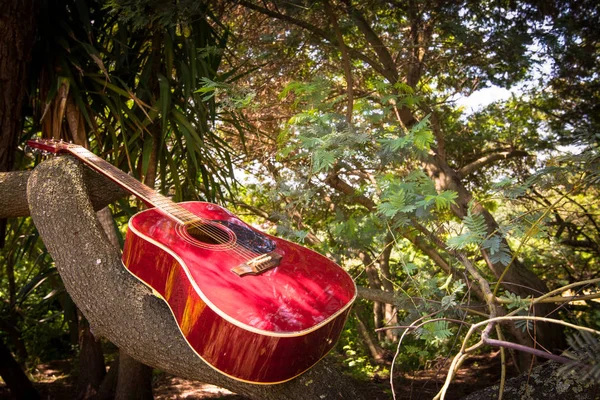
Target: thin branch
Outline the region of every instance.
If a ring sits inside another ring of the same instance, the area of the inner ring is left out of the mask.
[[[349,58],[347,47],[345,43],[337,21],[334,11],[331,6],[329,1],[325,0],[324,3],[326,12],[333,27],[341,54],[344,73],[347,85],[347,99],[346,122],[348,125],[352,125],[353,107],[353,81],[350,56]]]
[[[487,337],[488,332],[487,328],[494,325],[496,322],[513,321],[536,321],[552,323],[562,325],[567,327],[592,333],[600,336],[600,331],[586,327],[580,326],[563,321],[549,318],[530,316],[503,316],[488,319],[472,325],[463,340],[463,345],[461,349],[454,358],[449,370],[444,384],[442,388],[434,398],[434,400],[443,399],[445,396],[456,371],[468,356],[469,354],[485,345],[487,341],[492,340]],[[486,330],[481,334],[482,339],[478,342],[470,347],[466,348],[468,342],[473,333],[478,329],[487,324]],[[532,354],[532,350],[538,350],[524,345],[522,351],[526,351]]]
[[[565,364],[571,361],[570,359],[527,346],[505,341],[487,338],[483,340],[485,344],[495,347],[506,348],[524,352],[535,355],[535,356],[552,360],[561,363]]]
[[[503,395],[506,382],[506,353],[504,347],[500,347],[501,361],[501,377],[499,387],[499,391],[498,400],[502,400]],[[496,325],[496,333],[499,339],[499,340],[503,340],[503,336],[502,331],[499,325]]]
[[[306,22],[272,10],[257,5],[247,0],[239,0],[239,4],[245,7],[256,11],[273,18],[293,24],[306,30],[328,41],[331,45],[338,46],[336,38],[326,31],[316,26]],[[386,73],[385,68],[367,55],[351,47],[347,46],[349,54],[355,58],[359,59],[370,65],[373,69],[385,77]]]
[[[562,296],[548,297],[538,301],[535,299],[531,300],[531,304],[535,304],[550,303],[567,303],[576,301],[580,301],[591,300],[600,298],[600,293],[595,293],[593,294],[584,295],[578,296]],[[502,304],[509,304],[513,301],[511,300],[500,298],[495,299]],[[522,300],[527,301],[527,298]]]
[[[558,293],[561,293],[567,290],[575,287],[588,285],[591,284],[600,283],[600,278],[593,279],[577,282],[567,285],[561,287],[551,291],[535,299],[533,299],[531,305],[534,305],[538,303],[542,302],[546,299]]]
[[[353,6],[349,0],[342,0],[346,5],[349,14],[353,19],[359,29],[363,34],[368,43],[370,44],[377,55],[384,69],[384,73],[381,74],[393,84],[398,81],[398,74],[394,60],[384,44],[376,33],[372,29],[362,14]]]
[[[480,169],[497,161],[520,157],[525,157],[529,156],[529,153],[519,150],[503,150],[486,155],[476,160],[469,163],[458,170],[457,173],[460,178],[463,178],[475,172]]]

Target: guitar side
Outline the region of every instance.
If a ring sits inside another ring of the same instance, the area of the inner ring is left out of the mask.
[[[123,255],[123,262],[128,270],[162,297],[171,310],[183,335],[192,349],[205,361],[218,371],[235,379],[253,383],[271,384],[284,382],[297,376],[311,367],[329,352],[338,339],[356,295],[356,289],[352,280],[339,266],[317,253],[281,239],[271,237],[283,259],[277,267],[254,276],[239,276],[230,271],[245,259],[242,255],[233,253],[225,246],[205,246],[182,239],[181,226],[154,210],[147,210],[131,218]],[[190,211],[204,218],[239,224],[244,224],[223,208],[207,203],[193,202],[180,204]]]
[[[352,279],[345,271],[322,255],[287,241],[258,232],[221,207],[209,203],[195,202],[178,204],[143,184],[81,146],[48,139],[28,140],[29,147],[56,154],[68,153],[115,182],[152,208],[137,214],[130,220],[123,256],[123,263],[127,270],[165,300],[189,345],[201,358],[218,371],[232,378],[252,383],[273,384],[289,380],[310,368],[332,348],[339,337],[352,304],[356,297],[356,288]]]

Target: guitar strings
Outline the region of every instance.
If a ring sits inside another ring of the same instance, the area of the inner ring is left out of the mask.
[[[224,238],[225,236],[229,237],[226,230],[218,227],[215,223],[206,220],[196,215],[182,206],[163,196],[158,199],[150,199],[152,204],[169,216],[182,222],[187,227],[197,228],[200,232],[205,234],[219,244],[225,244],[228,242]]]
[[[191,227],[198,230],[219,244],[226,244],[223,240],[224,235],[229,237],[225,229],[219,228],[211,222],[207,222],[202,218],[174,202],[169,198],[158,193],[122,171],[118,170],[118,175],[109,170],[103,169],[100,172],[107,174],[111,177],[116,179],[137,195],[146,199],[151,204],[173,219],[181,221],[186,228]],[[67,150],[81,160],[88,163],[96,165],[100,168],[101,166],[96,164],[105,164],[116,170],[114,166],[83,147],[77,145],[67,144]],[[244,258],[253,259],[258,254],[235,241],[232,245],[231,250]],[[148,193],[139,193],[131,188],[131,184],[141,185]],[[123,180],[129,181],[130,185],[127,185]]]
[[[223,240],[223,235],[228,235],[226,229],[218,228],[213,223],[209,222],[174,202],[169,198],[158,193],[124,172],[119,170],[111,164],[96,155],[90,151],[81,146],[61,141],[49,140],[34,140],[39,144],[53,147],[57,152],[66,151],[73,155],[85,163],[90,164],[97,167],[99,172],[106,175],[125,186],[131,193],[147,201],[172,219],[182,222],[186,228],[191,227],[197,229],[204,234],[218,243],[226,244]],[[229,249],[244,258],[253,259],[258,254],[235,241]],[[137,185],[146,193],[141,193],[130,186]],[[110,169],[102,168],[102,164],[106,165]]]

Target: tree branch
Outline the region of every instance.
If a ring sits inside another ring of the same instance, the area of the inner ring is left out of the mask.
[[[393,84],[398,81],[398,74],[395,62],[392,57],[387,48],[376,33],[372,29],[361,13],[353,6],[349,0],[344,0],[348,13],[353,19],[359,29],[363,34],[368,43],[371,45],[384,69],[382,75]]]
[[[502,150],[484,156],[464,166],[457,171],[459,178],[463,178],[490,164],[500,160],[511,159],[509,158],[526,157],[530,155],[526,151],[518,150]]]
[[[353,79],[350,59],[348,53],[347,47],[345,43],[334,12],[328,0],[325,0],[324,5],[325,5],[325,9],[334,30],[336,38],[339,44],[339,48],[341,53],[344,73],[347,85],[347,99],[346,122],[348,125],[352,125],[353,107]]]
[[[119,253],[108,241],[98,221],[86,192],[83,169],[79,164],[69,158],[65,157],[51,160],[39,165],[29,177],[27,195],[31,209],[31,216],[56,264],[66,289],[87,319],[95,336],[104,336],[124,351],[143,363],[179,376],[212,383],[254,399],[308,399],[363,398],[349,378],[345,377],[328,362],[323,361],[301,376],[286,383],[275,385],[254,385],[237,381],[220,374],[206,364],[190,349],[180,332],[167,305],[152,294],[151,290],[132,276],[123,268]]]
[[[257,5],[248,0],[240,0],[239,4],[245,7],[256,11],[273,18],[293,24],[321,37],[334,46],[339,46],[339,44],[335,37],[328,32],[316,26],[306,22],[272,10]],[[380,64],[372,58],[349,46],[347,46],[349,54],[355,58],[359,59],[370,65],[373,69],[383,76],[386,76],[386,69]]]
[[[27,183],[32,171],[17,171],[13,172],[0,173],[0,219],[29,216],[30,214],[26,191],[27,187]],[[87,188],[87,192],[93,205],[94,210],[100,210],[115,201],[128,195],[129,194],[107,178],[87,168],[84,171],[84,181]]]
[[[334,173],[329,174],[325,180],[325,183],[336,190],[346,195],[351,197],[355,202],[367,208],[367,210],[372,211],[376,208],[375,202],[369,198],[365,196],[358,194],[354,188],[346,182],[339,177],[337,173],[333,172]]]

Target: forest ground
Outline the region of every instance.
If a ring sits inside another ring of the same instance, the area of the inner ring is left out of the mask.
[[[446,399],[451,400],[459,399],[468,394],[496,383],[500,374],[500,362],[498,353],[471,357],[466,361],[454,380]],[[242,400],[247,399],[222,388],[161,373],[157,373],[154,377],[153,386],[155,400],[200,399]],[[58,400],[74,398],[74,376],[72,372],[73,360],[58,360],[45,364],[39,364],[35,369],[32,375],[36,387],[44,399],[51,400]],[[398,398],[405,400],[424,400],[433,398],[443,383],[449,362],[445,362],[446,368],[441,368],[437,366],[424,370],[408,373],[400,373],[396,375],[395,382]],[[370,380],[361,380],[359,385],[365,392],[368,398],[375,400],[386,400],[392,398],[388,379],[375,378]],[[5,384],[0,379],[0,399],[12,399]]]

